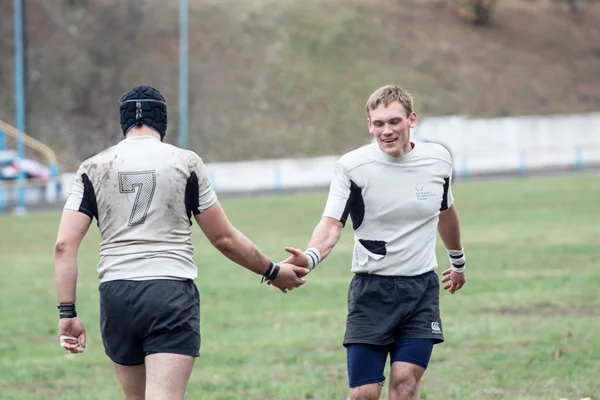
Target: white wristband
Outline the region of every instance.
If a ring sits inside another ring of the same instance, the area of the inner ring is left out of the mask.
[[[451,270],[455,272],[464,272],[466,265],[466,259],[463,247],[459,250],[447,250],[451,266]]]
[[[309,269],[312,270],[320,263],[321,258],[319,250],[315,248],[309,248],[303,253],[307,256],[308,266]]]

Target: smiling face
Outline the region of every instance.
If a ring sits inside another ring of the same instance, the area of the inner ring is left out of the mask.
[[[375,138],[381,150],[392,157],[400,157],[408,153],[412,147],[410,141],[410,129],[415,127],[417,122],[417,115],[413,112],[408,112],[403,105],[398,101],[393,101],[386,105],[382,103],[369,111],[368,125],[369,131]]]

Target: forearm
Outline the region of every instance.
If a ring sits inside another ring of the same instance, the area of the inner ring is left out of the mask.
[[[261,275],[266,271],[272,261],[267,257],[257,248],[253,242],[237,229],[232,228],[231,232],[226,236],[214,244],[217,249],[225,256],[232,261],[240,265],[249,270]]]
[[[71,303],[75,303],[76,299],[76,289],[78,272],[77,255],[77,250],[74,248],[57,247],[55,254],[55,281],[57,292],[58,301],[60,304]]]
[[[331,252],[339,240],[342,230],[341,222],[324,218],[317,224],[314,230],[308,246],[310,248],[316,248],[320,254],[320,261],[323,261]]]
[[[442,241],[444,244],[446,249],[451,250],[458,250],[462,249],[460,230],[460,225],[458,213],[456,208],[453,204],[450,208],[440,213],[438,225],[438,232]]]
[[[463,272],[466,265],[466,260],[464,251],[461,243],[460,230],[460,226],[458,214],[456,208],[453,204],[450,208],[440,213],[440,217],[438,225],[438,230],[440,237],[444,244],[447,250],[452,270],[456,272]]]

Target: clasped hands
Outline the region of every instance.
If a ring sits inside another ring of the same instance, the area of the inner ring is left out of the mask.
[[[275,286],[284,293],[285,293],[303,285],[306,281],[302,278],[307,275],[310,271],[308,267],[308,262],[307,257],[302,250],[294,248],[286,247],[285,250],[292,255],[288,257],[288,258],[276,264],[280,265],[280,271],[276,279],[272,280],[266,280],[266,284]]]

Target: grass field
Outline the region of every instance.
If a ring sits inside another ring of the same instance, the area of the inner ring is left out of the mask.
[[[546,400],[600,398],[600,209],[600,175],[583,175],[460,183],[453,188],[462,221],[463,239],[469,264],[465,289],[454,295],[440,294],[446,342],[436,347],[430,367],[422,384],[422,399],[499,399]],[[194,225],[200,276],[197,282],[201,295],[203,346],[188,388],[188,399],[345,399],[346,389],[345,353],[340,343],[343,337],[352,240],[351,226],[347,227],[335,251],[308,279],[307,285],[284,296],[274,288],[259,284],[260,278],[228,261],[209,245]],[[94,224],[80,252],[78,310],[88,330],[88,346],[85,354],[70,356],[58,345],[56,334],[57,314],[53,278],[53,246],[60,213],[45,212],[22,218],[0,216],[0,248],[2,275],[0,282],[0,399],[119,399],[119,389],[102,347],[98,324],[98,295],[95,268],[99,235]],[[285,258],[284,245],[304,247],[323,208],[326,192],[307,194],[223,200],[229,219],[275,259]],[[438,258],[446,269],[446,256],[440,245]]]

